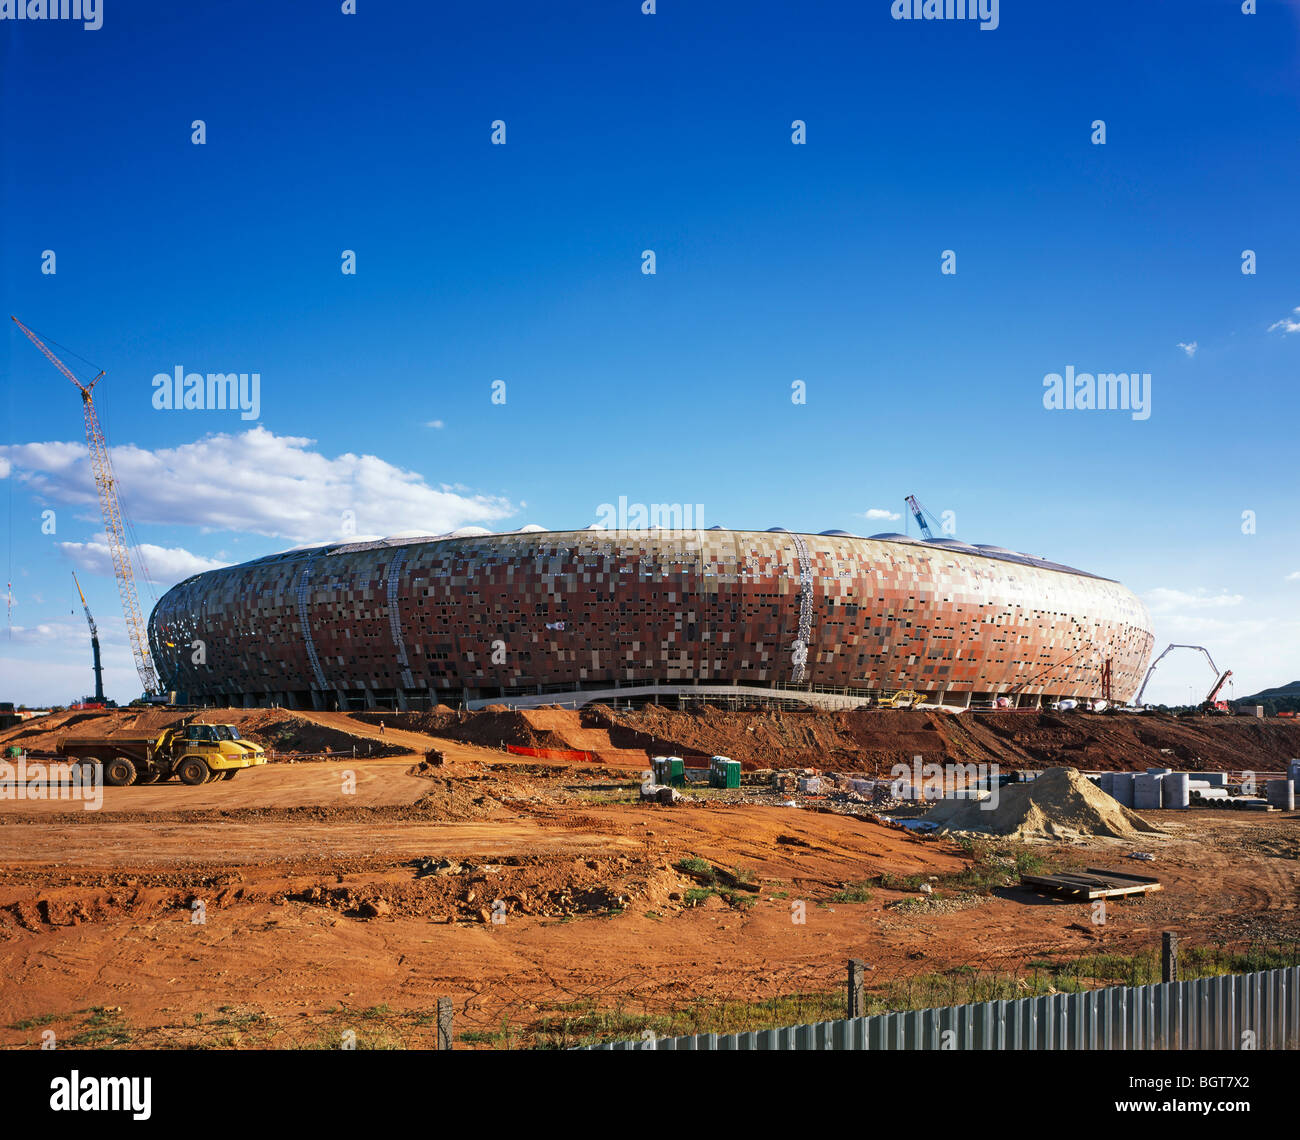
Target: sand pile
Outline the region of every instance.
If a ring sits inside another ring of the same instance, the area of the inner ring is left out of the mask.
[[[999,790],[996,807],[990,807],[981,799],[955,799],[942,801],[924,817],[951,831],[977,831],[1020,839],[1073,839],[1098,836],[1131,839],[1161,831],[1099,789],[1074,768],[1050,768],[1032,783],[1006,785]]]

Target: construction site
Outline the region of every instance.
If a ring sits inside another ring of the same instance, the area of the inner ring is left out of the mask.
[[[265,751],[267,762],[226,780],[188,787],[178,779],[108,788],[93,812],[32,777],[24,797],[0,799],[0,966],[0,1044],[29,1047],[49,1030],[71,1045],[121,1047],[326,1047],[351,1030],[362,1047],[557,1048],[678,1033],[750,1030],[843,1017],[845,962],[865,960],[868,1009],[895,1009],[1158,981],[1161,932],[1179,931],[1187,970],[1220,973],[1293,964],[1300,940],[1300,825],[1292,804],[1235,811],[1209,801],[1136,810],[1102,792],[1088,774],[1186,770],[1239,800],[1285,779],[1300,736],[1294,721],[1029,712],[693,710],[596,708],[355,713],[272,710],[80,710],[27,721],[0,734],[9,765],[84,756],[93,742],[157,739],[178,723],[226,725]],[[1002,772],[1007,782],[996,813],[951,797],[935,806],[913,773],[960,763]],[[1100,868],[1157,881],[1158,891],[1113,898],[1100,925],[1091,899],[1047,892],[1032,879]],[[711,756],[738,760],[737,781],[709,779]],[[661,751],[681,759],[662,789],[652,781]],[[451,1010],[450,1042],[439,1042],[439,1008]]]
[[[1203,646],[1172,644],[1157,656],[1150,615],[1120,583],[1038,557],[935,535],[939,521],[908,495],[918,534],[766,531],[481,531],[307,547],[184,578],[143,615],[136,554],[92,390],[20,321],[21,331],[81,393],[86,439],[142,696],[121,708],[105,696],[98,625],[74,575],[91,647],[94,693],[61,710],[4,710],[0,767],[0,1046],[151,1047],[574,1048],[665,1042],[664,1048],[781,1048],[791,1027],[824,1026],[826,1042],[872,1039],[871,1018],[1090,994],[1300,967],[1300,819],[1295,810],[1300,728],[1292,714],[1227,700],[1231,677]],[[1174,650],[1204,657],[1213,685],[1178,714],[1141,703],[1157,666]]]

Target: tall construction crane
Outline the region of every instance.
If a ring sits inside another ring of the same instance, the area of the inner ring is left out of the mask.
[[[94,702],[101,704],[105,703],[105,698],[102,677],[101,653],[97,627],[75,574],[73,571],[74,585],[75,583],[90,628],[93,660],[93,668],[95,679],[95,687]]]
[[[1220,671],[1206,648],[1198,645],[1178,644],[1169,644],[1152,663],[1134,700],[1134,705],[1141,707],[1144,692],[1158,664],[1170,652],[1175,649],[1187,649],[1197,651],[1204,655],[1217,679],[1215,684],[1199,707],[1202,712],[1213,713],[1226,713],[1230,712],[1227,702],[1218,699],[1220,693],[1232,676],[1232,670]]]
[[[910,495],[905,498],[905,502],[919,526],[922,535],[926,541],[933,541],[934,539],[931,529],[926,520],[926,515],[930,513],[922,506],[914,495]]]
[[[117,583],[137,671],[145,693],[151,696],[160,692],[159,680],[150,654],[146,626],[140,609],[129,548],[126,541],[122,512],[109,452],[93,403],[92,390],[105,373],[102,369],[89,384],[83,384],[37,335],[14,316],[12,320],[52,364],[79,389],[82,397],[86,436],[107,537],[114,564]]]

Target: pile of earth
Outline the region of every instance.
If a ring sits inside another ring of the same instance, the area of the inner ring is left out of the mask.
[[[442,706],[427,712],[392,714],[362,713],[357,718],[373,724],[380,719],[395,727],[493,748],[512,745],[566,752],[584,752],[610,763],[633,762],[645,767],[645,752],[635,744],[624,750],[612,744],[609,732],[597,725],[582,711],[552,706],[517,711],[494,705],[481,710],[459,712]]]
[[[981,832],[1023,840],[1064,840],[1094,837],[1133,839],[1162,832],[1118,802],[1072,768],[1050,768],[1034,781],[1003,786],[994,798],[985,793],[978,798],[946,799],[934,807],[924,818],[949,831]]]
[[[740,761],[744,770],[812,767],[827,771],[862,771],[887,775],[893,764],[911,764],[914,757],[941,763],[951,758],[952,751],[943,724],[955,718],[940,713],[911,710],[870,710],[835,712],[820,710],[732,710],[706,705],[680,711],[652,704],[635,710],[617,710],[595,703],[581,710],[584,725],[606,730],[615,748],[642,749],[653,755],[724,755]]]
[[[477,711],[455,710],[444,705],[430,711],[395,713],[357,712],[355,719],[368,723],[376,724],[382,721],[388,726],[498,749],[506,745],[567,750],[576,747],[554,731],[536,728],[530,721],[528,713],[512,711],[504,706],[493,706]],[[570,710],[567,714],[573,718],[574,727],[578,726],[577,714]]]
[[[1005,772],[1064,766],[1096,771],[1143,771],[1153,766],[1195,771],[1236,770],[1285,771],[1289,757],[1300,756],[1300,720],[1238,717],[1191,717],[1073,712],[1061,714],[1036,710],[950,713],[932,710],[820,710],[726,709],[707,705],[682,711],[654,705],[628,711],[593,704],[581,710],[583,724],[606,729],[615,748],[639,748],[656,754],[723,754],[740,761],[745,769],[814,767],[822,770],[886,776],[895,764],[911,765],[917,756],[925,763],[996,764]]]

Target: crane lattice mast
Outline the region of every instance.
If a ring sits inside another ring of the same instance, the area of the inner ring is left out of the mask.
[[[140,609],[134,575],[110,456],[93,402],[92,389],[105,374],[102,370],[89,384],[82,384],[66,365],[31,330],[15,317],[10,318],[60,372],[76,385],[82,396],[86,437],[119,592],[137,671],[145,693],[152,696],[161,689],[149,649],[146,625]]]

